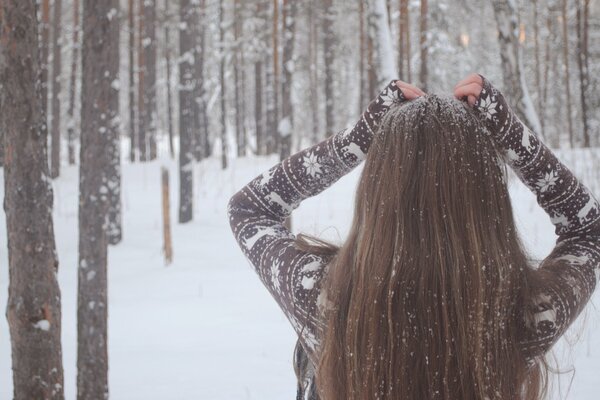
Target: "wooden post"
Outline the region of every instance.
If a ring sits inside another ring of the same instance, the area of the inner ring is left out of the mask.
[[[161,179],[162,195],[163,226],[164,247],[163,245],[166,266],[167,265],[171,264],[173,258],[172,239],[171,235],[170,212],[169,187],[169,173],[167,168],[163,167],[161,168],[162,175]]]

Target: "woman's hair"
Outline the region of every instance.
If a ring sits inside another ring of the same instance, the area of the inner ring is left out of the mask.
[[[517,233],[505,177],[506,169],[488,132],[478,117],[463,102],[430,95],[391,108],[381,122],[368,153],[356,192],[354,217],[347,239],[339,249],[322,242],[314,244],[301,235],[298,244],[334,256],[322,285],[330,305],[322,314],[327,326],[322,335],[316,377],[318,392],[322,400],[473,399],[531,400],[543,397],[547,390],[548,367],[543,357],[537,358],[533,367],[527,368],[525,357],[517,345],[527,294],[540,278],[534,274]]]

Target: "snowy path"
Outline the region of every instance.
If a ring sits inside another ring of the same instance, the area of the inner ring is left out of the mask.
[[[291,362],[295,339],[292,329],[262,286],[233,240],[226,220],[225,205],[230,195],[243,184],[273,164],[276,158],[242,160],[224,173],[213,159],[196,167],[195,221],[184,226],[176,224],[177,186],[176,163],[169,161],[162,162],[171,169],[171,195],[174,247],[174,264],[164,267],[161,249],[162,234],[160,208],[160,162],[124,166],[124,242],[109,250],[109,325],[110,399],[115,400],[226,400],[249,399],[275,400],[295,398],[295,380]],[[63,342],[66,394],[68,400],[75,399],[76,359],[77,221],[77,168],[67,167],[55,185],[55,227],[60,264],[59,278],[63,301]],[[308,201],[294,214],[295,229],[337,240],[344,235],[349,224],[354,186],[358,175],[356,171],[320,196]],[[573,363],[577,370],[568,399],[596,399],[595,381],[600,365],[600,335],[589,337],[598,328],[599,314],[591,305],[588,309],[587,328],[574,352],[576,362],[563,364],[565,369]],[[512,184],[517,217],[525,239],[535,257],[540,258],[549,252],[554,242],[552,226],[531,195],[519,184]],[[0,399],[11,399],[10,345],[6,318],[0,317]],[[4,213],[0,213],[0,310],[5,310],[8,280]],[[563,377],[562,394],[553,398],[564,398],[571,372]]]

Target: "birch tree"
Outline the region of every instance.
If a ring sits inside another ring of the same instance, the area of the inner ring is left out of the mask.
[[[392,45],[390,27],[388,21],[387,9],[385,0],[374,0],[368,3],[368,28],[373,48],[374,70],[376,80],[376,84],[378,88],[382,87],[392,79],[396,78],[397,69],[394,57],[394,51]]]
[[[491,0],[497,25],[502,70],[504,81],[504,87],[507,94],[515,111],[521,120],[535,132],[540,132],[541,128],[539,119],[534,107],[525,81],[521,47],[520,47],[518,34],[519,30],[518,17],[518,10],[513,0]]]
[[[137,112],[135,93],[136,84],[135,79],[135,0],[128,0],[128,70],[129,78],[128,82],[129,122],[130,148],[130,153],[129,157],[131,162],[136,161],[136,155],[138,152],[139,146],[136,137],[136,124]]]
[[[69,89],[68,121],[68,131],[67,135],[68,147],[68,160],[70,165],[75,164],[75,158],[76,134],[75,130],[76,126],[75,111],[75,102],[77,87],[77,69],[79,61],[79,33],[80,29],[79,18],[79,0],[73,0],[73,18],[71,56],[70,78]]]
[[[297,2],[290,0],[283,0],[283,22],[284,30],[283,34],[284,38],[283,49],[282,109],[282,113],[278,128],[280,137],[280,159],[282,160],[291,154],[292,138],[294,130],[294,121],[292,99],[292,91],[294,68],[294,60],[295,20],[297,13]]]
[[[193,217],[193,161],[194,157],[192,147],[194,131],[194,61],[193,57],[194,45],[194,40],[192,28],[195,21],[193,0],[179,0],[179,7],[180,28],[179,35],[179,141],[179,223],[185,223],[191,221]]]
[[[118,87],[119,33],[118,0],[84,0],[82,21],[84,26],[82,52],[81,137],[79,191],[79,256],[78,279],[78,311],[77,326],[78,338],[77,361],[77,400],[108,399],[107,305],[107,234],[106,225],[109,202],[110,168],[110,159],[113,155],[112,146]]]
[[[56,278],[58,266],[52,219],[53,196],[47,162],[47,126],[40,83],[42,74],[38,35],[38,26],[35,0],[2,0],[0,8],[0,114],[0,131],[4,133],[4,141],[6,152],[4,168],[4,201],[8,247],[9,288],[6,312],[11,340],[14,400],[64,400],[64,390],[61,342],[61,296]]]

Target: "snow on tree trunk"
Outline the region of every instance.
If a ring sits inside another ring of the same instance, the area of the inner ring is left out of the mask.
[[[3,0],[0,9],[0,76],[2,87],[0,91],[0,130],[4,135],[6,153],[4,169],[4,202],[8,242],[9,282],[6,313],[11,340],[14,400],[60,400],[64,399],[61,340],[61,298],[57,280],[58,261],[56,253],[52,216],[53,196],[47,162],[47,128],[40,84],[41,77],[36,6],[35,0]]]
[[[207,116],[205,94],[204,53],[205,55],[206,30],[205,21],[207,20],[206,15],[206,0],[200,0],[199,7],[195,12],[197,21],[194,25],[194,71],[195,78],[193,83],[194,87],[194,122],[195,124],[193,140],[194,154],[195,159],[199,161],[207,156],[208,138],[208,133]]]
[[[519,42],[518,10],[513,0],[491,0],[498,29],[498,36],[503,76],[506,93],[510,100],[512,106],[520,119],[535,132],[541,132],[540,122],[534,107],[525,82],[521,48]]]
[[[588,47],[589,33],[589,16],[590,0],[577,0],[577,10],[576,14],[577,22],[577,45],[578,63],[580,90],[581,114],[583,132],[583,147],[590,147],[590,135],[588,110],[589,78],[589,51]]]
[[[244,43],[242,42],[243,34],[242,0],[234,0],[234,38],[235,48],[233,60],[234,74],[236,84],[234,86],[234,105],[235,111],[236,133],[237,157],[246,156],[246,134],[244,121],[243,98],[242,86],[244,73],[243,68],[243,61]]]
[[[82,81],[81,132],[79,191],[79,255],[78,278],[78,307],[77,400],[103,399],[108,397],[107,309],[107,242],[106,226],[109,197],[111,149],[115,116],[115,99],[118,95],[118,51],[119,47],[118,0],[84,0],[83,7]]]
[[[227,141],[226,110],[226,92],[225,65],[226,61],[225,52],[225,22],[224,17],[225,13],[223,0],[219,0],[219,43],[220,47],[219,56],[219,76],[221,91],[220,97],[221,115],[221,161],[222,169],[226,169],[228,164],[227,155],[228,148]]]
[[[333,12],[333,4],[332,0],[323,0],[322,30],[322,34],[324,58],[324,72],[325,118],[325,134],[328,136],[334,133],[335,128],[334,113],[334,93],[333,95],[334,80],[333,65],[335,57],[335,41],[334,24],[335,16]]]
[[[62,0],[54,0],[53,27],[53,46],[52,85],[52,100],[51,104],[52,108],[51,131],[51,150],[50,175],[53,179],[58,177],[60,173],[60,148],[61,144],[60,123],[60,113],[61,73],[61,30]]]
[[[130,149],[129,157],[131,162],[135,162],[138,146],[136,138],[136,111],[137,109],[135,99],[135,57],[135,9],[134,0],[128,0],[128,72],[129,76],[128,89],[129,123]]]
[[[290,0],[283,0],[283,24],[284,28],[283,59],[282,100],[282,113],[278,128],[280,137],[280,160],[288,157],[291,153],[292,138],[294,130],[294,122],[292,100],[292,91],[294,67],[294,59],[295,21],[297,13],[297,2]]]
[[[75,103],[77,83],[77,69],[79,58],[79,32],[80,28],[79,19],[79,0],[73,0],[73,26],[72,31],[73,35],[71,52],[72,54],[70,76],[69,92],[68,121],[68,160],[70,165],[75,164],[75,160],[76,134],[75,130],[76,126],[75,109]]]
[[[155,0],[141,0],[143,11],[144,28],[142,40],[142,50],[144,53],[145,69],[143,91],[143,100],[144,104],[142,116],[144,120],[143,126],[146,130],[146,134],[148,150],[148,159],[153,161],[157,156],[157,131],[156,74],[156,7]]]
[[[193,217],[193,163],[194,157],[192,148],[194,131],[194,62],[193,55],[194,47],[193,26],[195,22],[194,0],[179,0],[179,7],[180,26],[179,39],[179,125],[179,223],[185,223],[191,221]]]
[[[388,21],[388,14],[385,0],[373,0],[368,3],[368,22],[369,34],[372,40],[374,56],[374,70],[376,78],[376,83],[378,88],[382,87],[397,76],[397,69],[395,61],[390,29]]]

